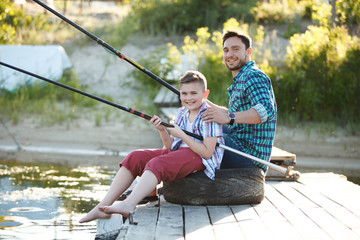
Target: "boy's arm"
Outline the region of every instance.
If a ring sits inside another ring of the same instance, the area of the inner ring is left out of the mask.
[[[160,136],[164,145],[166,149],[171,149],[171,146],[174,139],[170,136],[166,129],[162,130],[164,131],[159,131]]]
[[[157,129],[159,133],[163,143],[165,147],[165,148],[170,149],[173,141],[173,139],[169,134],[165,127],[161,125],[162,120],[157,116],[155,114],[150,120],[149,122]]]
[[[171,135],[175,137],[181,138],[190,148],[195,153],[203,158],[208,159],[212,156],[215,150],[216,145],[217,141],[217,137],[209,137],[204,139],[202,144],[196,141],[192,138],[187,135],[186,134],[178,125],[174,125],[174,128],[167,128]]]

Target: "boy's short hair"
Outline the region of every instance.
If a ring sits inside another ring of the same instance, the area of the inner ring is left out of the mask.
[[[226,40],[231,37],[236,37],[240,38],[245,45],[246,49],[247,49],[252,46],[252,42],[251,38],[247,35],[237,30],[226,30],[223,35],[222,39],[223,41],[223,45]]]
[[[184,75],[180,77],[179,82],[180,88],[182,84],[187,83],[193,82],[197,82],[202,85],[204,92],[207,88],[207,82],[206,78],[202,73],[198,71],[191,70],[186,72],[185,73]]]

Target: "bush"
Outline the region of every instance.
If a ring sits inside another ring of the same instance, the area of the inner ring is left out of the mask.
[[[255,6],[256,1],[246,0],[237,0],[233,1],[225,0],[209,0],[205,2],[201,0],[179,0],[175,1],[171,0],[159,0],[155,1],[151,0],[137,0],[135,1],[129,1],[132,5],[133,13],[139,21],[140,30],[152,34],[164,33],[167,34],[180,34],[188,32],[194,32],[197,28],[206,26],[213,30],[222,26],[220,24],[230,17],[235,17],[241,19],[248,20],[252,19],[250,12],[251,7]]]
[[[26,15],[23,9],[14,7],[14,4],[9,0],[2,0],[0,3],[0,18],[1,22],[0,31],[0,44],[19,44],[23,39],[23,35],[28,35],[30,30],[35,31],[47,31],[51,30],[51,25],[47,22],[49,22],[49,17],[45,15],[38,14],[34,16]]]
[[[208,81],[208,87],[211,92],[209,99],[215,103],[227,106],[228,102],[226,91],[228,87],[232,84],[232,73],[224,65],[222,59],[222,33],[218,31],[210,33],[207,27],[197,28],[196,35],[196,40],[189,36],[184,37],[184,45],[180,48],[169,43],[167,49],[159,50],[139,61],[146,67],[150,67],[148,69],[161,78],[171,81],[177,81],[180,76],[186,71],[191,69],[198,70],[204,74]],[[256,46],[253,52],[253,58],[260,67],[262,69],[271,76],[276,74],[276,67],[271,67],[272,63],[272,59],[268,47],[264,43],[265,34],[262,26],[253,27],[243,23],[242,24],[232,17],[224,23],[224,29],[234,28],[239,29],[253,37]],[[136,69],[132,74],[137,80],[141,81],[141,85],[147,87],[147,91],[151,94],[150,98],[154,98],[160,85]]]
[[[360,23],[360,4],[358,0],[337,0],[336,3],[336,14],[339,22],[343,24],[345,24],[349,27],[352,27],[352,25],[356,25]]]
[[[175,79],[169,79],[169,75],[172,70],[176,68],[175,66],[176,62],[174,58],[167,53],[167,48],[163,47],[151,52],[145,57],[139,60],[138,63],[152,73],[157,76],[161,79],[170,83]],[[138,69],[134,69],[130,74],[133,78],[137,80],[138,83],[133,87],[141,90],[147,93],[148,96],[152,99],[154,99],[158,91],[162,85]]]
[[[360,110],[358,106],[360,102],[359,92],[360,80],[360,42],[357,37],[351,37],[345,28],[339,27],[330,30],[325,27],[310,26],[304,34],[296,34],[290,38],[290,46],[288,49],[286,65],[278,79],[274,81],[275,89],[279,110],[285,115],[294,114],[300,120],[327,121],[325,120],[336,121],[344,123],[351,121],[358,121],[360,114]]]
[[[262,23],[271,24],[277,24],[294,22],[295,19],[301,18],[305,16],[306,12],[306,1],[288,0],[281,0],[283,1],[275,0],[270,0],[268,1],[258,1],[255,7],[252,8],[251,11],[257,21]]]

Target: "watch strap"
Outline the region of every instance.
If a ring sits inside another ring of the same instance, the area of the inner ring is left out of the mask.
[[[229,125],[231,125],[231,127],[234,123],[235,119],[233,118],[231,118],[230,121]]]

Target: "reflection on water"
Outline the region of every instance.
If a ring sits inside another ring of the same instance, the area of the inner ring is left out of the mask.
[[[78,222],[82,215],[92,209],[105,194],[116,172],[96,167],[80,167],[72,168],[68,166],[45,163],[30,164],[13,161],[4,161],[0,160],[0,239],[31,239],[31,236],[38,240],[45,239],[75,239],[78,237],[84,239],[94,239],[96,231],[96,220],[87,224],[79,224]]]

